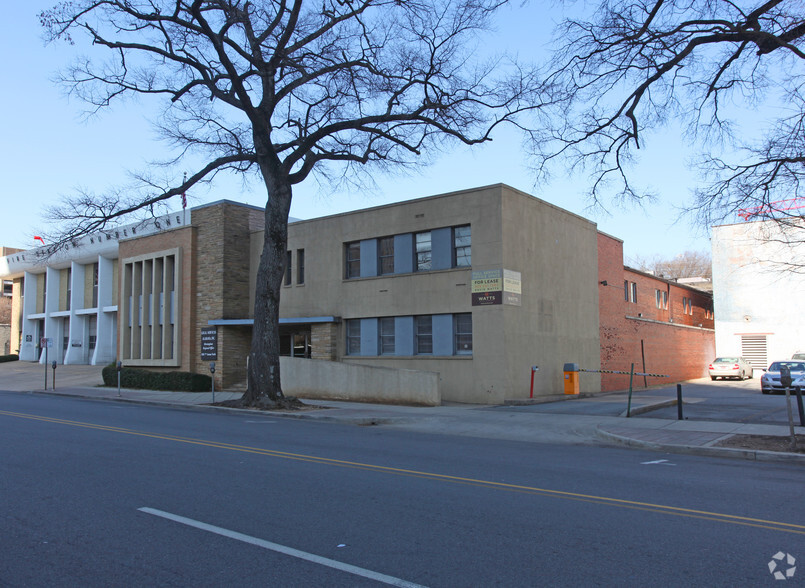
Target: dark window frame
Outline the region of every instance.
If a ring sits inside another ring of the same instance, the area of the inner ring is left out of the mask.
[[[457,355],[472,355],[473,351],[472,332],[472,313],[455,313],[453,316],[453,325],[454,353]],[[469,343],[469,348],[464,347],[467,342],[467,336]],[[466,329],[468,323],[469,330]]]
[[[351,356],[358,356],[361,352],[361,319],[350,319],[346,321],[345,331],[346,333],[346,355]]]
[[[305,252],[304,248],[299,248],[301,249],[297,249],[297,284],[301,285],[305,283]]]
[[[348,279],[359,278],[361,273],[360,268],[361,254],[359,241],[345,243],[345,277]],[[357,252],[357,256],[351,255]]]
[[[388,275],[394,273],[394,257],[395,253],[393,236],[388,236],[386,237],[378,238],[378,275]],[[384,245],[390,245],[390,254],[388,249],[384,252]]]
[[[471,267],[471,224],[452,227],[453,245],[453,267]],[[468,243],[459,245],[459,239],[468,238]],[[467,228],[467,235],[459,235],[457,231],[462,231]]]
[[[432,232],[431,230],[419,232],[414,234],[414,240],[415,272],[432,271]],[[423,240],[420,241],[419,237],[427,235],[427,241]],[[420,243],[424,244],[427,242],[427,248],[424,247],[420,248]]]
[[[395,317],[380,317],[378,320],[378,351],[379,355],[396,355],[395,332]]]
[[[415,355],[433,355],[433,328],[432,315],[419,315],[414,317],[414,351]]]

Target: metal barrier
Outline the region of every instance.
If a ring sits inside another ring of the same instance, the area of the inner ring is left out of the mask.
[[[634,363],[632,363],[630,371],[616,370],[588,369],[579,368],[577,363],[566,363],[564,366],[564,393],[567,395],[579,394],[579,383],[577,374],[581,372],[592,373],[600,373],[630,375],[626,416],[627,418],[630,416],[633,385],[633,378],[636,374],[637,376],[656,377],[670,377],[669,375],[638,372],[634,372]]]

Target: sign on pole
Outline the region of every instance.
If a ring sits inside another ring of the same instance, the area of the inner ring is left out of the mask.
[[[216,325],[211,327],[201,327],[201,359],[205,361],[213,361],[217,360],[217,329]]]

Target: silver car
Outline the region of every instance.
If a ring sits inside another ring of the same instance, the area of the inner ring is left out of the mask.
[[[741,380],[753,377],[753,367],[748,361],[741,357],[719,357],[709,364],[708,371],[712,381],[720,377],[724,379],[729,378],[733,378]]]
[[[783,361],[777,361],[773,362],[761,377],[761,389],[763,394],[769,394],[777,392],[783,393],[785,389],[782,385],[780,379],[780,368],[784,365],[789,367],[792,379],[795,380],[805,375],[805,361],[785,360]]]

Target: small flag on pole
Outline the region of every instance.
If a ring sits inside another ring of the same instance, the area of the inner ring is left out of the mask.
[[[45,245],[44,239],[40,236],[34,236],[34,240],[37,241],[39,241],[43,244],[41,245]]]

